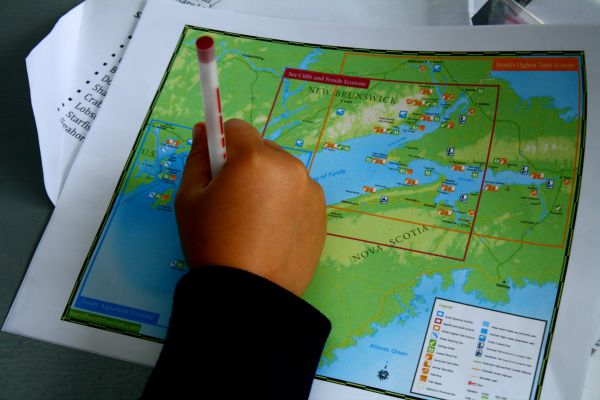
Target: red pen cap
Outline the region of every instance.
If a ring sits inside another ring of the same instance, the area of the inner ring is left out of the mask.
[[[207,63],[211,62],[215,59],[215,55],[214,40],[210,36],[204,35],[206,36],[202,36],[196,40],[196,48],[199,61],[203,63]]]

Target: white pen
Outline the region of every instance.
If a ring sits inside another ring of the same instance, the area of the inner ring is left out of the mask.
[[[220,97],[214,41],[210,36],[205,35],[196,40],[196,48],[199,67],[199,73],[204,106],[204,115],[207,133],[207,139],[211,170],[211,174],[213,178],[218,174],[225,164],[227,157],[222,113]]]

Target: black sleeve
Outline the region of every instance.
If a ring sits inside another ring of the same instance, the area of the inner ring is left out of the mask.
[[[142,398],[257,399],[307,399],[325,341],[331,328],[329,320],[305,301],[270,281],[239,269],[213,266],[197,268],[185,275],[178,284],[175,292],[173,310],[166,340],[158,361],[145,387]]]

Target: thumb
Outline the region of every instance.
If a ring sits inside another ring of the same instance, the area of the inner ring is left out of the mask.
[[[203,188],[210,182],[211,178],[210,160],[208,150],[206,130],[205,124],[201,122],[195,125],[193,129],[193,136],[192,147],[188,155],[180,184],[179,191],[188,192],[198,188]]]

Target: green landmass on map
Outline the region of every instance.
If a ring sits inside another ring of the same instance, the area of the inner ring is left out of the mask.
[[[256,40],[211,32],[190,29],[184,34],[179,50],[176,54],[157,101],[152,110],[153,118],[168,121],[177,120],[181,125],[190,126],[203,119],[203,110],[200,92],[195,40],[204,34],[210,33],[215,41],[215,47],[218,58],[219,81],[224,118],[243,118],[258,127],[264,126],[280,83],[282,73],[287,66],[298,65],[314,47],[304,46],[290,46],[284,43]],[[327,56],[311,64],[311,68],[324,72],[335,73],[338,66],[344,53],[325,50]]]
[[[322,363],[328,364],[336,360],[335,351],[354,345],[358,339],[375,333],[374,325],[383,327],[396,320],[397,316],[412,311],[413,291],[423,277],[437,275],[443,278],[443,288],[453,284],[452,272],[462,268],[470,271],[463,289],[466,293],[475,292],[480,299],[504,304],[509,301],[507,286],[521,287],[530,284],[541,285],[559,280],[563,266],[563,249],[557,249],[525,245],[511,242],[475,237],[471,244],[466,261],[462,262],[431,256],[426,257],[414,252],[404,251],[332,237],[328,237],[324,253],[315,277],[304,298],[333,320],[333,328],[325,347]],[[329,296],[322,296],[325,291]]]

